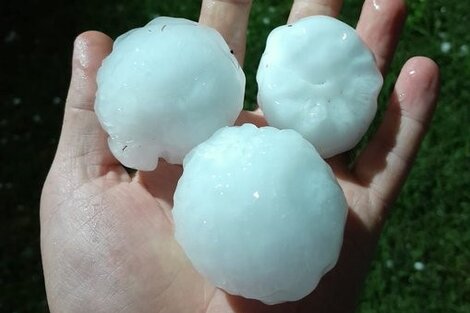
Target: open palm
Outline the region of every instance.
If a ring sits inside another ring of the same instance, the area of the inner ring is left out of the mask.
[[[432,115],[438,91],[438,68],[431,60],[424,58],[413,58],[406,63],[398,79],[381,126],[351,168],[344,155],[328,159],[345,193],[350,207],[342,252],[337,266],[326,275],[313,293],[300,301],[272,306],[266,306],[259,302],[229,295],[214,287],[196,272],[173,237],[172,208],[173,193],[183,168],[161,162],[155,172],[138,172],[130,176],[108,150],[105,134],[101,128],[93,110],[96,72],[104,57],[111,52],[112,41],[106,35],[96,32],[88,32],[79,36],[75,43],[72,80],[66,105],[62,133],[56,156],[44,187],[41,202],[41,240],[44,271],[50,312],[168,312],[172,313],[199,312],[352,312],[389,207],[395,198],[407,174]],[[375,55],[379,67],[384,74],[393,54],[405,13],[402,0],[366,0],[357,28],[360,35]],[[217,29],[224,37],[242,64],[245,51],[245,36],[251,4],[250,0],[226,1],[203,0],[200,21]],[[319,14],[336,16],[340,9],[342,0],[294,0],[289,23],[305,16]],[[260,111],[242,113],[237,123],[250,122],[260,126],[266,124]]]

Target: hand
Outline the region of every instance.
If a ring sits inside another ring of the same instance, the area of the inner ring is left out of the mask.
[[[111,52],[112,41],[105,34],[89,31],[79,36],[75,43],[71,84],[65,110],[62,133],[56,155],[44,187],[41,202],[41,240],[44,271],[50,312],[224,312],[331,312],[349,312],[353,309],[387,213],[406,177],[433,113],[438,91],[438,68],[431,60],[420,57],[409,60],[401,71],[380,128],[352,166],[348,166],[344,155],[328,159],[347,197],[350,208],[342,252],[337,266],[323,278],[320,284],[312,294],[298,302],[267,306],[259,302],[229,295],[211,285],[195,271],[174,239],[171,208],[174,189],[183,168],[161,162],[155,172],[138,172],[131,177],[111,154],[107,146],[106,135],[100,126],[93,110],[96,72],[104,57]],[[402,0],[366,0],[357,28],[360,35],[373,52],[383,74],[393,55],[405,12]],[[200,21],[217,29],[225,37],[241,64],[244,58],[246,29],[251,1],[222,1],[204,0]],[[337,16],[342,0],[294,0],[289,23],[305,16],[319,14]],[[266,125],[261,112],[243,112],[238,121]]]

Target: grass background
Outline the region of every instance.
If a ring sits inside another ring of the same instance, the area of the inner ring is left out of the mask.
[[[429,56],[438,62],[442,70],[442,94],[437,112],[410,176],[386,226],[361,298],[359,312],[470,312],[470,116],[469,112],[470,88],[470,2],[458,0],[408,0],[409,16],[398,51],[381,97],[381,108],[405,59],[415,55]],[[0,156],[0,280],[0,312],[47,312],[40,260],[38,210],[41,187],[56,148],[70,72],[70,60],[73,38],[80,32],[91,29],[104,31],[113,37],[129,29],[143,24],[156,15],[182,16],[196,20],[199,10],[199,1],[183,0],[173,2],[160,0],[122,1],[2,0],[0,4]],[[255,72],[267,35],[272,28],[285,22],[290,5],[288,0],[254,0],[248,35],[248,47],[245,67],[247,75],[247,105],[253,104],[256,96]],[[342,19],[354,25],[360,12],[361,0],[345,0]]]

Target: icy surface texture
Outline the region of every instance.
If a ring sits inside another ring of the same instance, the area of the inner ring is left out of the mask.
[[[245,75],[221,35],[212,29],[184,19],[164,17],[158,17],[143,27],[132,30],[119,37],[114,44],[113,51],[104,61],[97,78],[98,88],[95,105],[95,110],[102,125],[109,135],[109,145],[112,152],[119,161],[129,167],[141,170],[152,170],[157,166],[158,158],[162,157],[171,163],[181,163],[186,154],[195,146],[208,138],[219,128],[233,124],[242,109],[245,85]]]
[[[272,31],[268,38],[266,49],[262,57],[256,78],[259,86],[258,101],[269,124],[274,127],[295,129],[299,132],[316,147],[322,157],[326,158],[348,150],[355,146],[366,131],[376,113],[377,105],[377,97],[381,88],[383,81],[372,54],[358,36],[353,28],[333,18],[324,16],[315,16],[302,19],[295,23],[279,27]]]
[[[177,239],[197,270],[214,284],[232,294],[260,300],[267,304],[298,300],[311,292],[316,286],[322,276],[335,265],[342,245],[343,230],[347,213],[347,205],[343,193],[329,167],[318,154],[312,145],[294,130],[279,130],[271,127],[257,128],[250,123],[239,127],[225,127],[214,134],[210,139],[193,149],[184,161],[184,171],[176,189],[173,213]]]

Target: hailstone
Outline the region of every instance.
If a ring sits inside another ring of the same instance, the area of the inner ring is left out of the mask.
[[[347,209],[345,197],[330,168],[316,151],[314,147],[294,130],[280,130],[270,127],[258,128],[251,124],[245,124],[240,127],[225,127],[218,131],[209,139],[192,150],[183,161],[184,171],[175,191],[173,214],[176,238],[197,270],[215,285],[231,294],[259,300],[267,304],[298,300],[309,294],[317,285],[321,277],[335,265],[341,248]]]
[[[132,30],[121,36],[115,41],[112,53],[105,59],[98,72],[95,110],[99,120],[109,136],[108,142],[110,149],[116,158],[127,167],[143,170],[151,170],[155,168],[160,157],[171,163],[181,163],[186,154],[195,146],[208,138],[219,128],[233,124],[243,107],[245,75],[221,35],[213,29],[185,19],[164,17],[158,17],[143,27]]]
[[[354,147],[366,131],[375,115],[377,108],[377,98],[383,83],[383,79],[371,52],[361,40],[354,29],[339,20],[325,16],[314,16],[302,19],[295,23],[279,27],[272,31],[268,37],[266,48],[259,65],[257,79],[259,88],[258,101],[270,126],[281,128],[288,128],[296,130],[300,133],[316,147],[322,157],[327,158],[348,150]]]

